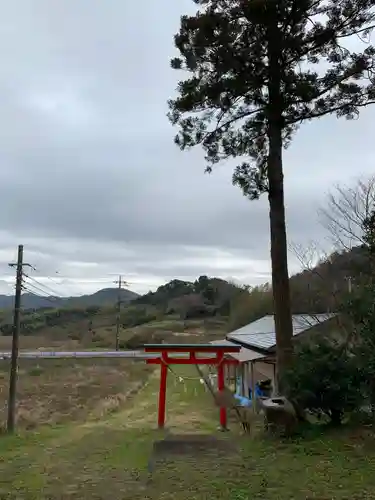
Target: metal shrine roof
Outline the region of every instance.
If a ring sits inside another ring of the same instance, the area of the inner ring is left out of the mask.
[[[229,356],[233,358],[238,360],[241,363],[252,361],[259,359],[264,357],[264,354],[260,354],[260,353],[242,346],[239,352],[231,353],[229,353]],[[234,345],[239,345],[235,343],[228,340],[218,340],[216,341],[211,341],[211,344],[215,345],[220,344],[225,344],[233,346]]]
[[[245,346],[253,347],[262,350],[266,350],[270,349],[276,345],[275,327],[273,315],[267,315],[258,320],[230,333],[226,335],[227,340],[237,342]],[[334,313],[327,314],[305,315],[301,314],[292,316],[293,328],[293,336],[296,336],[319,324],[323,323],[337,315]]]

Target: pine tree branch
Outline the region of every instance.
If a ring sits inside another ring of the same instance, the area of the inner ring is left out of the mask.
[[[337,77],[332,84],[325,87],[317,93],[315,93],[313,97],[309,100],[303,100],[295,101],[292,105],[297,105],[310,104],[341,85],[354,76],[357,73],[353,70],[351,73],[343,74],[340,79]],[[319,79],[317,83],[318,85],[324,80],[324,76],[323,78]]]
[[[341,39],[356,35],[358,35],[363,32],[367,31],[372,30],[375,28],[375,24],[368,27],[353,31],[353,32],[341,35],[336,37],[337,39]]]
[[[345,109],[346,107],[351,106],[351,103],[346,103],[335,107],[331,107],[326,110],[318,112],[312,112],[308,113],[304,116],[293,120],[286,120],[285,123],[287,125],[291,125],[315,118],[318,118],[323,116],[332,114],[336,113],[341,110]],[[355,108],[361,108],[366,107],[370,105],[375,104],[375,100],[373,101],[369,101],[365,103],[355,104]]]
[[[223,130],[228,128],[234,123],[244,118],[248,118],[253,115],[258,113],[264,111],[265,108],[258,108],[256,109],[251,111],[247,111],[239,114],[229,119],[224,123],[220,125],[219,124],[219,123],[223,117],[223,116],[218,119],[215,129],[207,133],[205,137],[206,139],[210,139],[214,136],[221,133]]]

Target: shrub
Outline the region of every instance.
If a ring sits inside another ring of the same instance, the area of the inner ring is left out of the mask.
[[[28,371],[28,375],[30,376],[37,377],[43,374],[44,373],[44,369],[41,366],[37,365],[33,367]]]
[[[134,349],[138,349],[142,348],[143,345],[149,342],[150,342],[150,338],[147,335],[139,333],[132,336],[131,338],[124,342],[124,346],[128,349],[132,350]]]
[[[125,350],[128,349],[127,341],[121,340],[119,342],[119,347],[121,350]]]
[[[375,305],[374,301],[375,293],[375,285],[371,282],[369,285],[359,288],[350,296],[348,301],[344,306],[344,311],[353,322],[352,348],[358,360],[364,380],[364,387],[367,398],[371,405],[374,419],[375,417],[375,322]]]
[[[158,319],[157,314],[153,312],[148,311],[147,308],[141,307],[131,307],[126,310],[125,314],[122,315],[121,320],[123,328],[130,328],[142,325]]]
[[[345,347],[335,342],[324,339],[320,339],[315,345],[307,344],[301,345],[296,353],[296,359],[292,369],[285,376],[285,385],[288,389],[288,395],[290,399],[295,401],[299,407],[307,410],[319,416],[323,414],[329,417],[332,423],[336,425],[340,424],[345,413],[358,409],[363,401],[362,388],[362,378],[360,369],[357,363],[357,358]]]
[[[166,334],[165,332],[159,332],[140,332],[135,334],[130,338],[122,344],[127,348],[131,350],[136,349],[142,349],[143,345],[149,343],[162,343],[165,338]]]

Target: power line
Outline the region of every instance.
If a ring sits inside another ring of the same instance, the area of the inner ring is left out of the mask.
[[[35,289],[40,293],[46,294],[47,297],[55,297],[48,292],[39,286],[36,285],[30,282],[26,281],[23,282],[29,287],[31,287]]]
[[[105,285],[114,282],[110,279],[86,280],[79,280],[75,278],[64,276],[60,276],[64,280],[70,283],[59,283],[55,281],[49,276],[44,276],[39,278],[39,280],[47,279],[59,286],[66,284],[93,284],[95,283]],[[56,296],[64,298],[70,298],[70,295],[62,294],[54,289],[49,285],[43,283],[35,278],[30,276],[26,276],[30,279],[36,282],[41,287],[47,288]],[[125,285],[138,284],[135,282],[128,282],[123,281],[122,284]],[[37,269],[33,267],[33,271],[34,270],[40,273]],[[115,283],[119,283],[116,280]],[[58,271],[55,272],[58,273]]]
[[[34,284],[34,283],[27,281],[26,280],[22,286],[22,290],[26,291],[37,297],[41,298],[56,305],[56,302],[59,302],[60,297],[52,295],[47,291],[45,290],[40,286]],[[28,276],[24,274],[24,276],[28,277]],[[43,294],[45,295],[41,295],[41,293]]]
[[[60,293],[53,289],[51,287],[40,282],[36,279],[24,273],[24,276],[33,282],[37,284],[38,285],[30,284],[29,282],[29,284],[40,288],[44,288],[48,290],[42,290],[49,295],[53,294],[53,296],[57,297],[61,297]]]
[[[60,279],[66,281],[73,283],[104,283],[102,284],[108,283],[112,283],[111,279],[89,280],[79,280],[75,278],[67,276],[61,275],[59,271],[55,271],[55,274],[58,274]],[[66,283],[56,281],[54,279],[47,275],[43,275],[38,279],[45,279],[50,281],[56,285],[61,286],[65,284]],[[42,275],[41,271],[36,268],[31,268],[38,273]],[[42,285],[46,287],[47,287],[51,289],[52,288],[47,285]],[[57,295],[60,296],[59,292]],[[53,292],[56,293],[56,291]]]
[[[47,295],[41,295],[35,292],[35,290],[31,288],[31,289],[23,285],[22,288],[22,290],[30,293],[36,297],[43,299],[50,303],[55,305],[59,303],[58,298],[51,296]],[[27,285],[32,287],[34,285],[29,284]]]
[[[63,283],[59,283],[52,278],[48,276],[42,276],[42,277],[47,279],[54,283],[59,286]],[[40,274],[42,274],[37,268],[33,268],[34,271]],[[57,271],[55,271],[55,274],[59,274],[59,272]]]

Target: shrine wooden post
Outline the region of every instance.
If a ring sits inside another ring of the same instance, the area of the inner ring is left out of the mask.
[[[239,353],[241,346],[221,344],[223,345],[201,344],[148,344],[144,346],[145,353],[155,353],[155,357],[151,357],[146,360],[148,364],[160,364],[160,381],[158,407],[158,427],[163,428],[165,424],[166,396],[167,390],[167,377],[169,365],[212,365],[217,366],[217,375],[218,391],[223,390],[225,386],[224,373],[224,366],[230,364],[238,364],[238,360],[226,357],[226,353]],[[227,416],[225,408],[220,408],[220,425],[222,429],[227,429]],[[169,353],[179,354],[179,356],[170,356]],[[199,357],[200,354],[207,355],[203,357]]]

